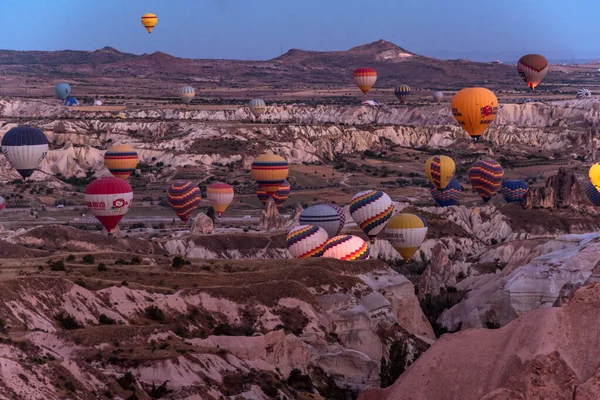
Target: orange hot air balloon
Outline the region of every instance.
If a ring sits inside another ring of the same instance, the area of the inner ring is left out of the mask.
[[[375,83],[377,79],[377,75],[376,71],[372,68],[357,68],[353,73],[354,80],[356,84],[364,94],[365,97]]]
[[[233,187],[225,183],[220,182],[216,182],[211,184],[207,188],[207,197],[213,206],[213,207],[220,217],[233,200],[234,196],[234,191]]]
[[[158,21],[158,19],[156,15],[151,13],[145,13],[141,18],[141,22],[148,32],[148,33],[152,33],[151,32],[156,25]]]
[[[494,120],[498,112],[498,101],[494,93],[486,88],[478,87],[465,88],[456,93],[451,104],[453,115],[467,133],[476,140],[483,134]]]
[[[270,197],[273,197],[276,192],[288,176],[289,168],[287,160],[278,155],[272,154],[263,154],[255,159],[251,167],[251,173],[252,177]]]
[[[138,163],[138,154],[130,145],[115,145],[107,150],[104,156],[104,161],[107,168],[115,178],[127,179],[135,170]]]
[[[538,54],[527,54],[520,58],[517,64],[517,69],[520,76],[525,81],[532,92],[536,88],[546,75],[548,71],[548,62],[546,58]]]

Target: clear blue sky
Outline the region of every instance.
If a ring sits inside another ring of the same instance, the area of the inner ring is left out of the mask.
[[[56,50],[65,49],[92,50],[108,46],[137,54],[161,51],[181,57],[201,58],[268,59],[279,55],[281,46],[284,52],[291,48],[314,50],[341,50],[383,38],[416,53],[446,58],[497,59],[514,60],[523,52],[538,52],[550,59],[571,58],[600,58],[600,1],[596,0],[273,0],[0,0],[0,48],[20,50]],[[148,11],[158,15],[158,25],[150,35],[141,27],[140,16]]]

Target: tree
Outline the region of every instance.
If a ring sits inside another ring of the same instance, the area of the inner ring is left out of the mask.
[[[408,348],[406,340],[395,340],[391,345],[389,359],[387,362],[384,357],[381,358],[380,367],[380,387],[385,388],[392,385],[412,362],[412,360],[407,360],[408,352]]]
[[[215,210],[211,205],[208,209],[206,214],[213,222],[214,223],[216,217],[215,212]]]

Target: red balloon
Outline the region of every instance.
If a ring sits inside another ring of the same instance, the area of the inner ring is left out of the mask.
[[[85,201],[88,208],[109,232],[115,228],[131,206],[133,199],[133,190],[127,181],[117,178],[109,177],[93,180],[86,188],[85,195]]]

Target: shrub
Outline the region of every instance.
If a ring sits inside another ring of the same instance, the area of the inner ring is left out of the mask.
[[[144,311],[146,316],[152,320],[157,321],[164,321],[165,319],[164,313],[161,309],[154,305],[153,305],[146,307]]]
[[[190,265],[191,263],[190,261],[186,260],[183,256],[179,255],[178,255],[174,257],[172,261],[172,267],[176,269],[186,265]]]
[[[66,269],[64,262],[61,260],[57,260],[59,261],[50,262],[50,267],[51,271],[65,271]]]
[[[99,323],[102,325],[114,325],[116,324],[116,320],[107,316],[108,315],[102,314],[99,317]]]
[[[72,315],[67,313],[63,311],[55,316],[54,317],[63,327],[64,329],[69,330],[79,329],[82,328],[82,327]]]
[[[100,273],[101,272],[107,271],[107,268],[105,264],[104,263],[100,263],[101,264],[98,264],[97,269]]]
[[[85,264],[93,264],[95,260],[94,256],[89,254],[83,257],[82,262]]]

